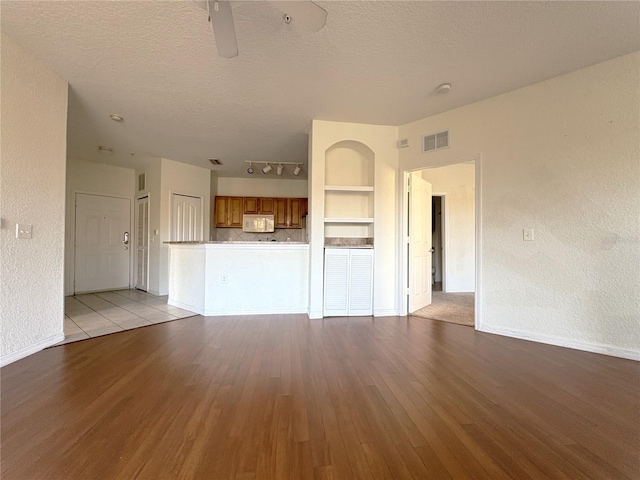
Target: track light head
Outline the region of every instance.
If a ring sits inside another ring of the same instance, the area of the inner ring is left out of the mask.
[[[277,175],[281,176],[283,174],[284,166],[281,164],[279,164],[276,171]]]
[[[249,174],[253,174],[254,172],[254,170],[252,166],[252,163],[250,163],[249,167],[247,169],[247,173]]]
[[[266,174],[272,170],[272,168],[270,164],[267,164],[262,170],[263,174]]]
[[[301,170],[300,164],[297,164],[293,172],[294,177],[295,176],[298,176],[300,174]]]

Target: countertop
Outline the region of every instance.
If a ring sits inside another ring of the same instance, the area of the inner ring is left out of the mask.
[[[235,244],[242,245],[240,244],[259,245],[288,245],[286,244],[295,245],[307,245],[307,242],[283,241],[166,241],[162,243],[168,244],[185,245],[196,245],[215,244],[219,245],[224,244]]]

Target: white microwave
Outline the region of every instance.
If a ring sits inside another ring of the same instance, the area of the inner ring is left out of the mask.
[[[274,232],[275,228],[274,219],[274,215],[249,215],[245,214],[243,217],[242,230],[245,232],[254,232],[258,233],[265,232]]]

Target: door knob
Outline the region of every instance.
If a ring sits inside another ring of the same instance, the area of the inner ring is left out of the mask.
[[[128,245],[129,241],[129,232],[124,232],[124,238],[122,242],[123,244]]]

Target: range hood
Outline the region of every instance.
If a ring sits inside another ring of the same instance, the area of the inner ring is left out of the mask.
[[[274,232],[274,215],[248,215],[243,215],[242,230],[245,232],[253,232],[257,233],[266,232]]]

